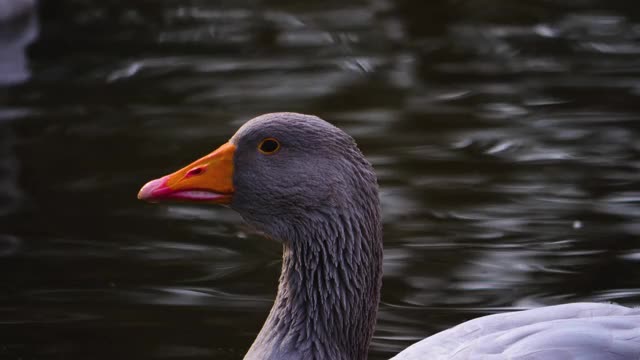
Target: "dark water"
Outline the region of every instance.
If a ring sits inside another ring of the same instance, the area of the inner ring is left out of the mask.
[[[142,183],[179,167],[220,145],[246,120],[260,113],[285,110],[317,114],[352,133],[378,172],[384,209],[386,258],[383,297],[370,359],[386,359],[415,340],[475,316],[511,309],[575,301],[610,301],[640,306],[640,5],[632,1],[452,1],[254,1],[50,1],[42,3],[34,23],[28,12],[0,26],[0,68],[6,85],[0,95],[0,359],[239,359],[249,347],[271,305],[280,268],[280,246],[254,235],[230,209],[185,205],[151,206],[135,200]],[[24,60],[20,54],[35,33],[39,34]]]

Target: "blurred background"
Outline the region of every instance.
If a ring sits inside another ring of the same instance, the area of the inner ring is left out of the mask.
[[[245,120],[268,111],[295,111],[319,115],[351,133],[376,169],[381,185],[385,231],[385,278],[377,328],[369,358],[386,359],[414,341],[471,318],[496,312],[574,301],[609,301],[640,306],[640,3],[626,0],[321,0],[313,1],[103,0],[0,0],[0,359],[241,359],[266,317],[274,297],[280,266],[280,245],[253,234],[232,211],[218,207],[183,205],[147,205],[135,199],[141,184],[184,165],[224,143]]]

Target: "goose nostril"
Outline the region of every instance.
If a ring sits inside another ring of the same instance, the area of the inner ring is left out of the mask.
[[[199,168],[195,168],[187,172],[186,177],[190,177],[199,175],[203,173],[204,173],[205,169],[202,167],[197,167]]]

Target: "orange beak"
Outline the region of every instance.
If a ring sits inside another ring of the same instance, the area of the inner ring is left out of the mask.
[[[142,187],[138,195],[138,199],[153,202],[172,200],[191,202],[201,202],[221,204],[230,204],[234,192],[233,181],[234,166],[233,161],[236,146],[227,142],[214,151],[189,165],[171,174],[149,182]]]

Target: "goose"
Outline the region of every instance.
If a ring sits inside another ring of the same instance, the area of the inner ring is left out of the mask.
[[[273,113],[259,116],[248,121],[224,144],[211,153],[172,174],[150,181],[141,188],[137,198],[151,202],[175,200],[225,205],[238,212],[246,222],[269,238],[283,242],[282,270],[276,298],[263,326],[243,359],[250,360],[366,360],[375,324],[381,288],[383,251],[381,217],[377,180],[372,167],[358,148],[353,138],[338,128],[315,116],[295,113]],[[640,310],[612,304],[592,303],[572,303],[490,315],[471,320],[417,342],[395,356],[392,360],[455,360],[468,359],[621,360],[640,359]]]

